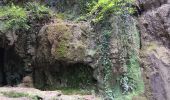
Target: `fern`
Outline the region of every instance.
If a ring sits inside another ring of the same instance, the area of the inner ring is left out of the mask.
[[[98,22],[104,19],[106,19],[104,18],[110,15],[113,14],[119,15],[124,13],[122,12],[126,12],[124,11],[131,13],[135,10],[129,5],[128,4],[132,3],[133,0],[97,0],[99,1],[94,3],[96,4],[92,7],[91,6],[91,11],[87,14],[88,18],[90,16],[94,16],[95,14],[95,18],[93,20],[94,22]]]
[[[29,14],[33,20],[42,20],[47,18],[47,19],[52,16],[52,14],[51,10],[47,7],[43,6],[45,5],[40,5],[39,3],[33,2],[29,2],[26,4],[26,8],[25,6],[26,10],[30,13]]]
[[[38,3],[32,2],[28,2],[30,3],[27,3],[25,7],[22,7],[12,4],[9,6],[4,6],[0,7],[0,20],[1,24],[0,31],[4,32],[10,30],[15,31],[20,29],[24,30],[28,30],[30,27],[29,21],[36,21],[36,20],[40,21],[45,20],[49,20],[51,18],[52,14],[51,15],[51,10],[43,5],[41,5]]]
[[[29,27],[27,24],[27,15],[25,9],[21,7],[17,6],[16,6],[12,4],[11,6],[7,6],[3,7],[0,8],[0,17],[3,23],[3,30],[0,31],[11,30],[15,30],[23,28],[24,29],[28,29]]]

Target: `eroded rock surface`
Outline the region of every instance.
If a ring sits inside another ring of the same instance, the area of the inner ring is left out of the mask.
[[[170,7],[169,0],[141,0],[141,5],[143,5],[145,9],[145,11],[139,18],[140,27],[142,43],[141,55],[143,63],[143,72],[145,76],[144,78],[145,82],[146,89],[145,93],[149,100],[170,100],[170,76],[170,27]],[[149,8],[153,7],[152,8],[152,9]]]
[[[93,57],[95,53],[95,46],[94,41],[90,37],[93,33],[92,34],[90,26],[88,23],[84,22],[80,23],[64,22],[55,22],[55,23],[48,25],[44,26],[40,31],[38,38],[39,38],[39,44],[37,52],[38,58],[41,58],[43,54],[44,55],[42,59],[47,59],[48,61],[50,57],[53,57],[54,60],[62,60],[68,62],[75,62],[73,63],[80,62],[93,62]]]
[[[72,73],[76,72],[76,73],[80,73],[80,70],[86,70],[88,71],[84,73],[92,74],[86,77],[93,76],[93,70],[92,68],[94,64],[95,49],[95,45],[94,41],[91,36],[93,33],[91,32],[91,28],[89,24],[90,23],[82,22],[78,23],[62,21],[55,21],[54,23],[47,25],[43,26],[39,33],[38,37],[37,38],[38,40],[35,58],[36,63],[37,62],[41,62],[37,65],[35,65],[35,69],[37,69],[37,70],[41,68],[41,70],[37,71],[34,72],[35,78],[35,82],[41,83],[42,82],[51,86],[67,86],[67,84],[72,80],[67,78],[67,76],[69,77]],[[43,79],[37,78],[41,76],[45,76],[47,78],[43,82],[44,78],[43,77],[41,78]],[[80,81],[81,79],[73,80],[71,81]],[[82,67],[86,65],[86,68]],[[78,74],[76,75],[79,76]]]
[[[24,76],[32,76],[34,85],[39,87],[37,88],[50,87],[48,86],[58,87],[62,86],[66,87],[70,84],[74,85],[78,84],[82,86],[85,83],[78,83],[82,81],[84,82],[89,79],[84,78],[90,78],[89,80],[93,82],[93,76],[94,66],[96,59],[94,58],[96,53],[96,46],[91,26],[88,22],[79,22],[79,23],[54,19],[54,21],[45,25],[39,24],[32,33],[24,33],[26,32],[21,33],[15,32],[17,33],[10,33],[6,34],[5,43],[3,41],[0,43],[5,44],[5,46],[1,45],[2,47],[2,54],[5,53],[5,56],[0,58],[5,59],[5,60],[1,67],[2,71],[5,71],[4,80],[0,76],[0,80],[5,82],[6,85],[10,85],[12,84],[16,85],[24,81]],[[77,79],[73,80],[73,77],[78,77],[85,70],[84,76],[80,77],[76,80]],[[17,38],[13,38],[13,34],[15,37]]]

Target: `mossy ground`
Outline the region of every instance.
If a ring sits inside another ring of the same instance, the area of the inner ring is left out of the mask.
[[[10,91],[12,92],[1,92],[1,94],[3,94],[5,96],[13,98],[26,97],[30,96],[27,94],[14,92]]]
[[[14,98],[27,97],[31,99],[32,100],[38,100],[37,96],[33,96],[25,93],[22,93],[10,91],[11,92],[0,92],[1,94],[5,96],[10,98]]]
[[[86,89],[76,88],[60,88],[56,89],[59,90],[65,95],[78,95],[76,94],[83,95],[91,95],[91,92],[94,90],[90,89]]]

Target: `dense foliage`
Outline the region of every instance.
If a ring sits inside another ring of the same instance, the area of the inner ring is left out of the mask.
[[[98,45],[100,49],[100,54],[102,57],[99,61],[99,65],[103,64],[102,65],[104,68],[104,85],[106,97],[110,98],[112,100],[116,99],[117,100],[131,100],[133,95],[137,95],[143,91],[143,84],[142,82],[138,59],[139,41],[139,36],[137,30],[136,31],[135,20],[131,17],[131,13],[135,10],[132,7],[132,1],[134,0],[98,0],[98,2],[95,2],[90,11],[85,18],[92,19],[92,21],[96,23],[97,25],[101,25],[100,32],[99,36],[95,37],[100,37]],[[113,76],[112,67],[116,67],[111,62],[112,58],[111,60],[109,56],[111,54],[109,53],[111,49],[110,46],[112,36],[116,37],[115,38],[118,42],[119,47],[118,48],[118,57],[120,65],[119,66],[124,69],[128,69],[124,73],[118,72],[120,74],[117,77]],[[113,87],[111,80],[116,78],[117,82]],[[111,24],[115,25],[113,26],[115,27],[111,27]],[[111,18],[115,20],[110,20]],[[116,28],[115,30],[113,29]]]
[[[28,29],[29,27],[27,24],[28,17],[27,16],[26,10],[24,8],[17,6],[16,6],[12,4],[11,6],[7,6],[3,7],[0,8],[0,17],[3,23],[3,25],[4,25],[2,30],[10,30],[8,29],[16,30],[21,28]]]
[[[28,30],[30,27],[29,23],[31,19],[32,20],[50,20],[48,19],[52,16],[51,15],[49,8],[45,7],[46,6],[41,5],[38,3],[32,2],[28,2],[25,7],[22,7],[12,4],[8,6],[1,6],[0,9],[0,19],[1,17],[0,21],[2,22],[3,26],[0,30],[2,31],[13,30],[13,31],[21,29],[26,30]]]
[[[89,6],[88,4],[89,10],[89,12],[86,17],[92,17],[92,19],[94,22],[98,22],[105,19],[109,16],[113,14],[118,15],[118,14],[122,14],[125,10],[126,11],[130,13],[131,13],[135,10],[131,7],[131,4],[133,0],[100,0],[92,2]]]
[[[25,7],[26,11],[28,11],[28,15],[31,16],[32,20],[48,20],[49,18],[52,14],[51,15],[51,10],[45,6],[38,3],[34,3],[28,2]]]

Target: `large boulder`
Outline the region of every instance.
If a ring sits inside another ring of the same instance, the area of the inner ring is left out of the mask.
[[[84,22],[80,23],[62,22],[55,22],[55,23],[44,26],[40,31],[38,38],[39,38],[39,43],[37,53],[38,57],[43,59],[45,58],[48,60],[50,57],[54,59],[52,60],[62,60],[66,62],[75,62],[73,63],[80,62],[92,62],[95,53],[95,49],[94,40],[91,39],[93,38],[90,38],[93,33],[92,34],[90,26],[89,24]],[[43,55],[45,56],[42,56]]]
[[[95,66],[96,60],[96,48],[94,33],[93,33],[89,23],[87,22],[79,22],[79,23],[67,21],[57,20],[55,20],[54,23],[51,23],[42,27],[37,37],[37,47],[33,56],[32,55],[33,60],[34,76],[33,75],[34,79],[35,86],[40,86],[41,82],[42,83],[46,86],[50,86],[57,87],[64,86],[66,87],[70,85],[68,84],[73,84],[76,80],[78,85],[82,84],[78,82],[82,79],[80,75],[82,73],[84,73],[84,81],[89,80],[85,78],[88,78],[93,79],[93,71]],[[72,78],[73,77],[76,79],[72,80]],[[74,72],[77,72],[73,74],[70,74]],[[80,71],[84,71],[85,72],[80,72]],[[88,84],[83,84],[86,85]]]

